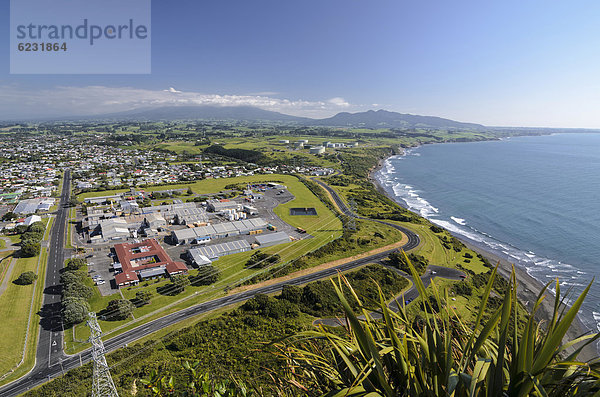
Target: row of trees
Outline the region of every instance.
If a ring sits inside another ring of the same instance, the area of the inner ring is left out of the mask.
[[[41,242],[44,236],[46,228],[43,222],[36,222],[28,226],[22,225],[17,227],[16,233],[21,234],[21,244],[20,255],[23,257],[33,257],[39,255],[41,248]]]
[[[87,318],[90,308],[88,301],[93,295],[93,289],[86,284],[87,275],[85,270],[86,264],[85,260],[78,258],[71,258],[66,261],[64,270],[60,277],[62,288],[62,293],[61,310],[64,322],[69,325],[81,323]]]

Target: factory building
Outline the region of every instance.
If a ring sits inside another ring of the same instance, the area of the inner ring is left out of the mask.
[[[178,209],[173,211],[174,215],[174,223],[182,225],[196,224],[201,223],[208,223],[208,217],[206,211],[202,208],[184,208],[182,209]]]
[[[267,247],[284,243],[290,242],[290,237],[284,232],[275,232],[277,233],[272,233],[261,235],[255,237],[257,243],[262,247]]]
[[[207,209],[212,212],[219,212],[227,210],[233,210],[237,211],[241,210],[241,204],[237,203],[233,201],[225,200],[213,200],[207,202]]]
[[[34,214],[38,211],[49,211],[50,207],[55,203],[55,198],[46,198],[44,199],[33,199],[23,200],[19,202],[12,212],[18,215]]]
[[[203,266],[208,266],[212,264],[212,261],[207,257],[201,254],[197,248],[192,249],[188,250],[188,256],[194,266],[200,267]]]
[[[321,154],[325,153],[325,147],[321,146],[314,146],[316,147],[311,147],[309,151],[311,155],[312,154]]]
[[[199,257],[203,256],[211,261],[218,259],[219,257],[234,254],[251,250],[251,246],[247,241],[243,240],[239,240],[230,242],[208,246],[191,249],[188,252],[191,257],[195,256]]]
[[[165,218],[159,213],[151,213],[144,216],[144,225],[148,228],[156,230],[160,228],[166,227],[167,224]]]
[[[231,222],[225,222],[213,225],[202,226],[174,231],[171,234],[172,241],[176,244],[197,243],[205,243],[213,239],[217,239],[232,236],[260,233],[267,227],[267,222],[261,218],[242,220]]]

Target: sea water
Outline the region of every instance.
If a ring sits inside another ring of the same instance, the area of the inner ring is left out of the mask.
[[[595,331],[600,329],[600,134],[565,133],[545,136],[519,137],[496,141],[426,145],[406,151],[405,155],[390,157],[375,176],[383,187],[401,204],[456,234],[526,269],[529,274],[545,284],[558,277],[562,291],[572,288],[573,293],[579,293],[596,276],[595,282],[584,304],[581,317],[586,326]]]

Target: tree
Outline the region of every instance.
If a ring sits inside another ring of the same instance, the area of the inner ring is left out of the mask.
[[[76,207],[79,203],[76,197],[74,196],[70,198],[68,205],[70,207]]]
[[[191,187],[188,187],[187,191],[187,195],[193,195],[194,193]]]
[[[125,299],[119,299],[115,300],[111,300],[108,304],[104,312],[104,317],[108,320],[124,320],[128,318],[133,312],[135,308],[134,304],[130,301]]]
[[[173,294],[175,295],[180,293],[184,291],[187,286],[191,284],[188,278],[182,275],[178,275],[180,276],[175,276],[171,278],[171,282],[173,289]]]
[[[81,269],[86,266],[86,262],[84,259],[78,258],[69,258],[65,263],[65,269],[68,271],[76,271]]]
[[[35,233],[43,235],[44,234],[46,229],[44,223],[40,221],[39,221],[30,225],[27,230],[28,233]]]
[[[263,252],[259,250],[254,253],[245,264],[245,268],[250,268],[261,269],[269,266],[279,262],[280,258],[279,254],[268,254]]]
[[[17,234],[21,234],[25,233],[28,229],[28,226],[26,225],[19,225],[14,228],[14,232]]]
[[[31,240],[27,240],[26,242],[22,243],[21,249],[20,251],[22,256],[25,257],[33,257],[37,256],[40,252],[41,248],[41,246],[39,242],[35,242]]]
[[[30,271],[29,271],[22,273],[15,281],[14,279],[14,283],[20,285],[29,285],[33,283],[37,278],[37,276],[34,272]]]
[[[65,323],[70,324],[77,324],[83,322],[87,317],[90,311],[90,307],[86,300],[81,298],[66,298],[62,300],[62,312],[63,318]]]
[[[2,221],[11,221],[18,218],[18,216],[12,212],[6,212],[2,217]]]
[[[210,285],[214,283],[218,280],[220,274],[219,270],[209,264],[208,266],[202,266],[198,269],[198,273],[194,276],[190,276],[189,278],[191,285],[197,286],[206,285]]]
[[[410,273],[409,267],[407,262],[405,256],[404,252],[398,251],[394,251],[389,257],[391,264],[395,266],[399,269],[407,273]],[[411,253],[408,257],[412,265],[416,269],[417,273],[421,274],[425,271],[429,264],[426,258],[422,256]]]
[[[303,289],[300,287],[292,285],[284,285],[281,294],[280,298],[297,304],[301,302],[303,293]]]
[[[190,281],[188,277],[181,275],[171,277],[171,283],[165,285],[157,288],[157,292],[163,295],[169,295],[171,296],[176,295],[184,291],[187,286],[190,285]]]
[[[93,289],[83,283],[75,282],[76,283],[71,283],[63,287],[63,298],[74,297],[82,298],[88,301],[93,295]]]
[[[137,291],[134,299],[134,303],[138,306],[142,306],[150,302],[152,296],[152,292],[145,290],[139,290],[141,291]]]
[[[85,277],[86,277],[85,273],[77,271],[66,271],[61,274],[60,279],[61,283],[65,286],[74,283],[84,283]]]

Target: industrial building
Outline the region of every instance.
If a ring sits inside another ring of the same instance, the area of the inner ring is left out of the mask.
[[[314,146],[316,147],[311,147],[309,151],[311,155],[312,154],[321,154],[325,153],[325,147],[321,146]]]
[[[106,242],[114,240],[125,239],[130,237],[130,233],[127,221],[122,218],[113,218],[109,219],[99,220],[98,225],[94,231],[95,232],[90,233],[90,237],[92,241],[102,241]]]
[[[210,246],[201,247],[188,250],[188,254],[191,257],[204,257],[211,261],[218,259],[219,257],[233,254],[247,251],[251,250],[251,246],[247,241],[243,240],[234,241]]]
[[[260,233],[266,228],[267,222],[261,218],[255,218],[230,222],[226,222],[210,225],[179,230],[171,232],[171,238],[175,244],[198,243],[206,243],[213,239],[221,238],[238,235],[242,235]]]
[[[38,211],[48,211],[53,206],[55,202],[55,198],[45,198],[41,199],[33,199],[23,200],[19,202],[12,212],[18,215],[34,214]]]
[[[183,210],[190,210],[197,209],[196,203],[191,202],[189,203],[177,203],[165,205],[145,207],[141,209],[143,214],[160,213],[164,217],[167,222],[172,222],[177,215],[178,211]]]
[[[226,200],[214,200],[207,202],[207,209],[212,212],[219,212],[227,210],[233,210],[237,211],[241,210],[242,205],[234,201]]]
[[[152,213],[145,215],[144,221],[144,225],[148,228],[156,230],[165,227],[167,224],[165,218],[159,213]]]
[[[271,233],[263,235],[259,235],[255,237],[257,243],[262,247],[267,247],[284,243],[290,242],[290,238],[287,233],[283,232],[277,232],[275,233]]]
[[[103,204],[107,202],[112,202],[121,201],[123,197],[123,194],[118,194],[116,195],[107,196],[93,197],[89,197],[84,199],[84,202],[88,204]]]
[[[127,243],[114,245],[114,249],[118,262],[114,264],[115,274],[115,282],[118,287],[131,284],[136,284],[141,280],[159,277],[166,275],[171,276],[188,272],[187,266],[183,263],[173,261],[155,239],[149,239],[138,243],[127,244]]]
[[[188,250],[188,256],[191,261],[195,266],[199,267],[204,266],[208,266],[212,264],[212,261],[207,257],[201,254],[200,253],[198,249],[195,248],[193,249]]]
[[[30,226],[35,223],[37,222],[41,222],[42,220],[42,218],[40,216],[36,215],[32,215],[28,217],[23,221],[23,225]]]
[[[185,225],[201,223],[208,223],[208,217],[205,209],[201,208],[183,208],[172,211],[175,214],[174,219],[174,223],[182,225]]]

